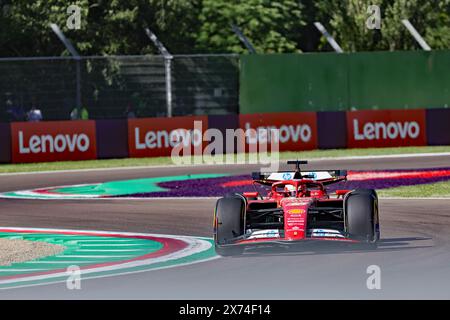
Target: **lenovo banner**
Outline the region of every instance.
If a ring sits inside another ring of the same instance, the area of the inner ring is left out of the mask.
[[[419,146],[426,145],[426,131],[425,110],[370,110],[366,111],[355,111],[347,112],[347,130],[348,148],[354,148],[381,147],[410,146]]]
[[[95,121],[60,121],[58,122],[35,122],[31,123],[21,122],[11,124],[12,159],[13,163],[33,162],[62,161],[83,160],[96,159],[96,144]]]
[[[240,127],[245,131],[246,139],[246,145],[266,143],[269,144],[274,139],[279,142],[279,151],[288,151],[309,150],[317,148],[317,117],[315,112],[290,112],[288,113],[267,113],[239,115]],[[271,136],[274,128],[277,137]]]
[[[203,132],[208,129],[208,116],[190,116],[188,117],[160,118],[128,119],[128,139],[129,153],[130,157],[147,157],[170,156],[174,147],[189,147],[191,154],[199,150],[201,153],[205,143],[203,140]],[[186,155],[184,152],[178,155]]]

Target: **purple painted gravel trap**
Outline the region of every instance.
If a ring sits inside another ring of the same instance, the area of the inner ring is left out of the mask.
[[[140,197],[215,197],[222,196],[228,193],[241,193],[245,191],[254,191],[253,185],[249,185],[226,187],[220,186],[224,183],[243,180],[251,180],[251,175],[239,175],[233,176],[203,179],[196,179],[181,181],[176,181],[166,182],[158,184],[161,187],[169,190],[165,192],[156,192],[132,194],[125,196]],[[353,189],[360,188],[383,189],[395,187],[416,185],[432,183],[450,180],[450,176],[443,176],[441,177],[413,178],[397,178],[375,179],[370,179],[358,181],[349,181],[341,182],[331,185],[327,188],[330,192],[338,189]],[[414,169],[414,171],[423,171],[450,170],[450,168],[436,168],[432,169]],[[407,172],[412,170],[381,170],[384,172]],[[257,189],[264,195],[266,195],[262,186]],[[368,172],[366,171],[351,171],[354,172]]]

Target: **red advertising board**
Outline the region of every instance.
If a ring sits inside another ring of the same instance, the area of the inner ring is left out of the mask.
[[[12,158],[12,162],[16,163],[33,162],[64,161],[81,160],[96,159],[96,138],[95,121],[69,121],[47,122],[19,122],[11,124]]]
[[[251,144],[258,144],[267,142],[270,146],[271,135],[270,137],[270,129],[274,129],[278,131],[279,151],[288,151],[309,150],[317,148],[317,117],[315,112],[290,112],[288,113],[265,113],[240,115],[239,120],[240,126],[246,133],[246,142],[247,146]]]
[[[426,145],[426,131],[425,110],[378,110],[356,111],[347,112],[347,136],[349,148],[384,147],[409,146],[419,146]]]
[[[187,117],[158,118],[128,119],[128,139],[129,153],[130,157],[147,157],[170,156],[174,147],[177,146],[190,146],[190,151],[192,155],[197,150],[202,150],[206,144],[203,140],[203,132],[208,129],[208,120],[207,116],[189,116]],[[178,155],[187,155],[183,152]]]

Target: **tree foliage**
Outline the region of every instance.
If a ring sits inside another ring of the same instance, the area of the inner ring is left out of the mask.
[[[402,19],[408,19],[433,49],[445,49],[450,47],[450,0],[432,0],[426,1],[418,0],[331,0],[329,1],[318,1],[316,5],[319,19],[325,23],[337,41],[345,51],[393,50],[408,50],[418,48],[418,44],[401,22]],[[370,15],[367,10],[369,5],[379,5],[381,13],[381,26],[380,30],[367,28],[366,22]],[[322,44],[326,43],[323,38]]]
[[[202,9],[199,17],[199,21],[201,25],[197,43],[201,49],[216,52],[234,52],[241,53],[245,50],[239,40],[231,30],[231,24],[237,25],[252,44],[257,52],[263,53],[286,52],[294,52],[298,51],[297,41],[300,35],[300,28],[304,25],[301,12],[301,5],[296,1],[292,0],[288,0],[280,2],[267,0],[248,0],[244,1],[236,0],[221,1],[213,0],[204,0]]]
[[[317,41],[321,36],[312,26],[313,21],[321,21],[346,51],[391,50],[402,50],[419,48],[417,44],[401,23],[401,19],[408,18],[433,49],[450,48],[450,0],[285,0],[281,1],[261,0],[43,0],[0,0],[0,56],[50,56],[68,53],[49,27],[49,23],[56,23],[73,42],[82,55],[118,55],[156,53],[157,51],[144,32],[145,26],[153,30],[172,53],[244,53],[246,49],[233,32],[230,25],[235,23],[250,40],[259,53],[298,52],[302,47],[311,50],[330,50],[324,39]],[[372,4],[381,6],[381,30],[371,30],[366,27],[367,7]],[[70,30],[65,24],[70,15],[66,9],[71,3],[81,7],[81,30]]]
[[[196,24],[196,6],[200,1],[192,0],[101,0],[94,1],[86,0],[79,0],[69,4],[67,0],[16,0],[11,3],[3,4],[4,11],[0,24],[0,55],[5,56],[30,56],[43,55],[48,56],[57,55],[61,52],[67,53],[63,45],[49,27],[49,23],[56,23],[76,46],[81,55],[95,55],[114,54],[118,55],[152,53],[157,51],[145,34],[144,28],[148,27],[157,33],[167,46],[174,52],[189,52],[194,43],[191,26]],[[79,5],[81,12],[81,28],[71,30],[66,25],[69,14],[66,7],[71,4]]]

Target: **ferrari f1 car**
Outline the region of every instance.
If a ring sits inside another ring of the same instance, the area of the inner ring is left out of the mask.
[[[256,172],[252,174],[253,183],[255,190],[238,194],[230,194],[217,200],[214,215],[214,237],[216,253],[223,256],[241,254],[247,247],[257,245],[311,243],[329,241],[353,244],[363,244],[374,249],[380,236],[377,193],[372,189],[337,190],[332,194],[327,191],[327,185],[347,180],[347,171],[343,170],[313,171],[303,172],[299,169],[301,164],[307,164],[307,161],[287,161],[291,165],[295,165],[295,172],[284,172],[266,173]],[[268,189],[264,196],[258,190],[258,186]]]

